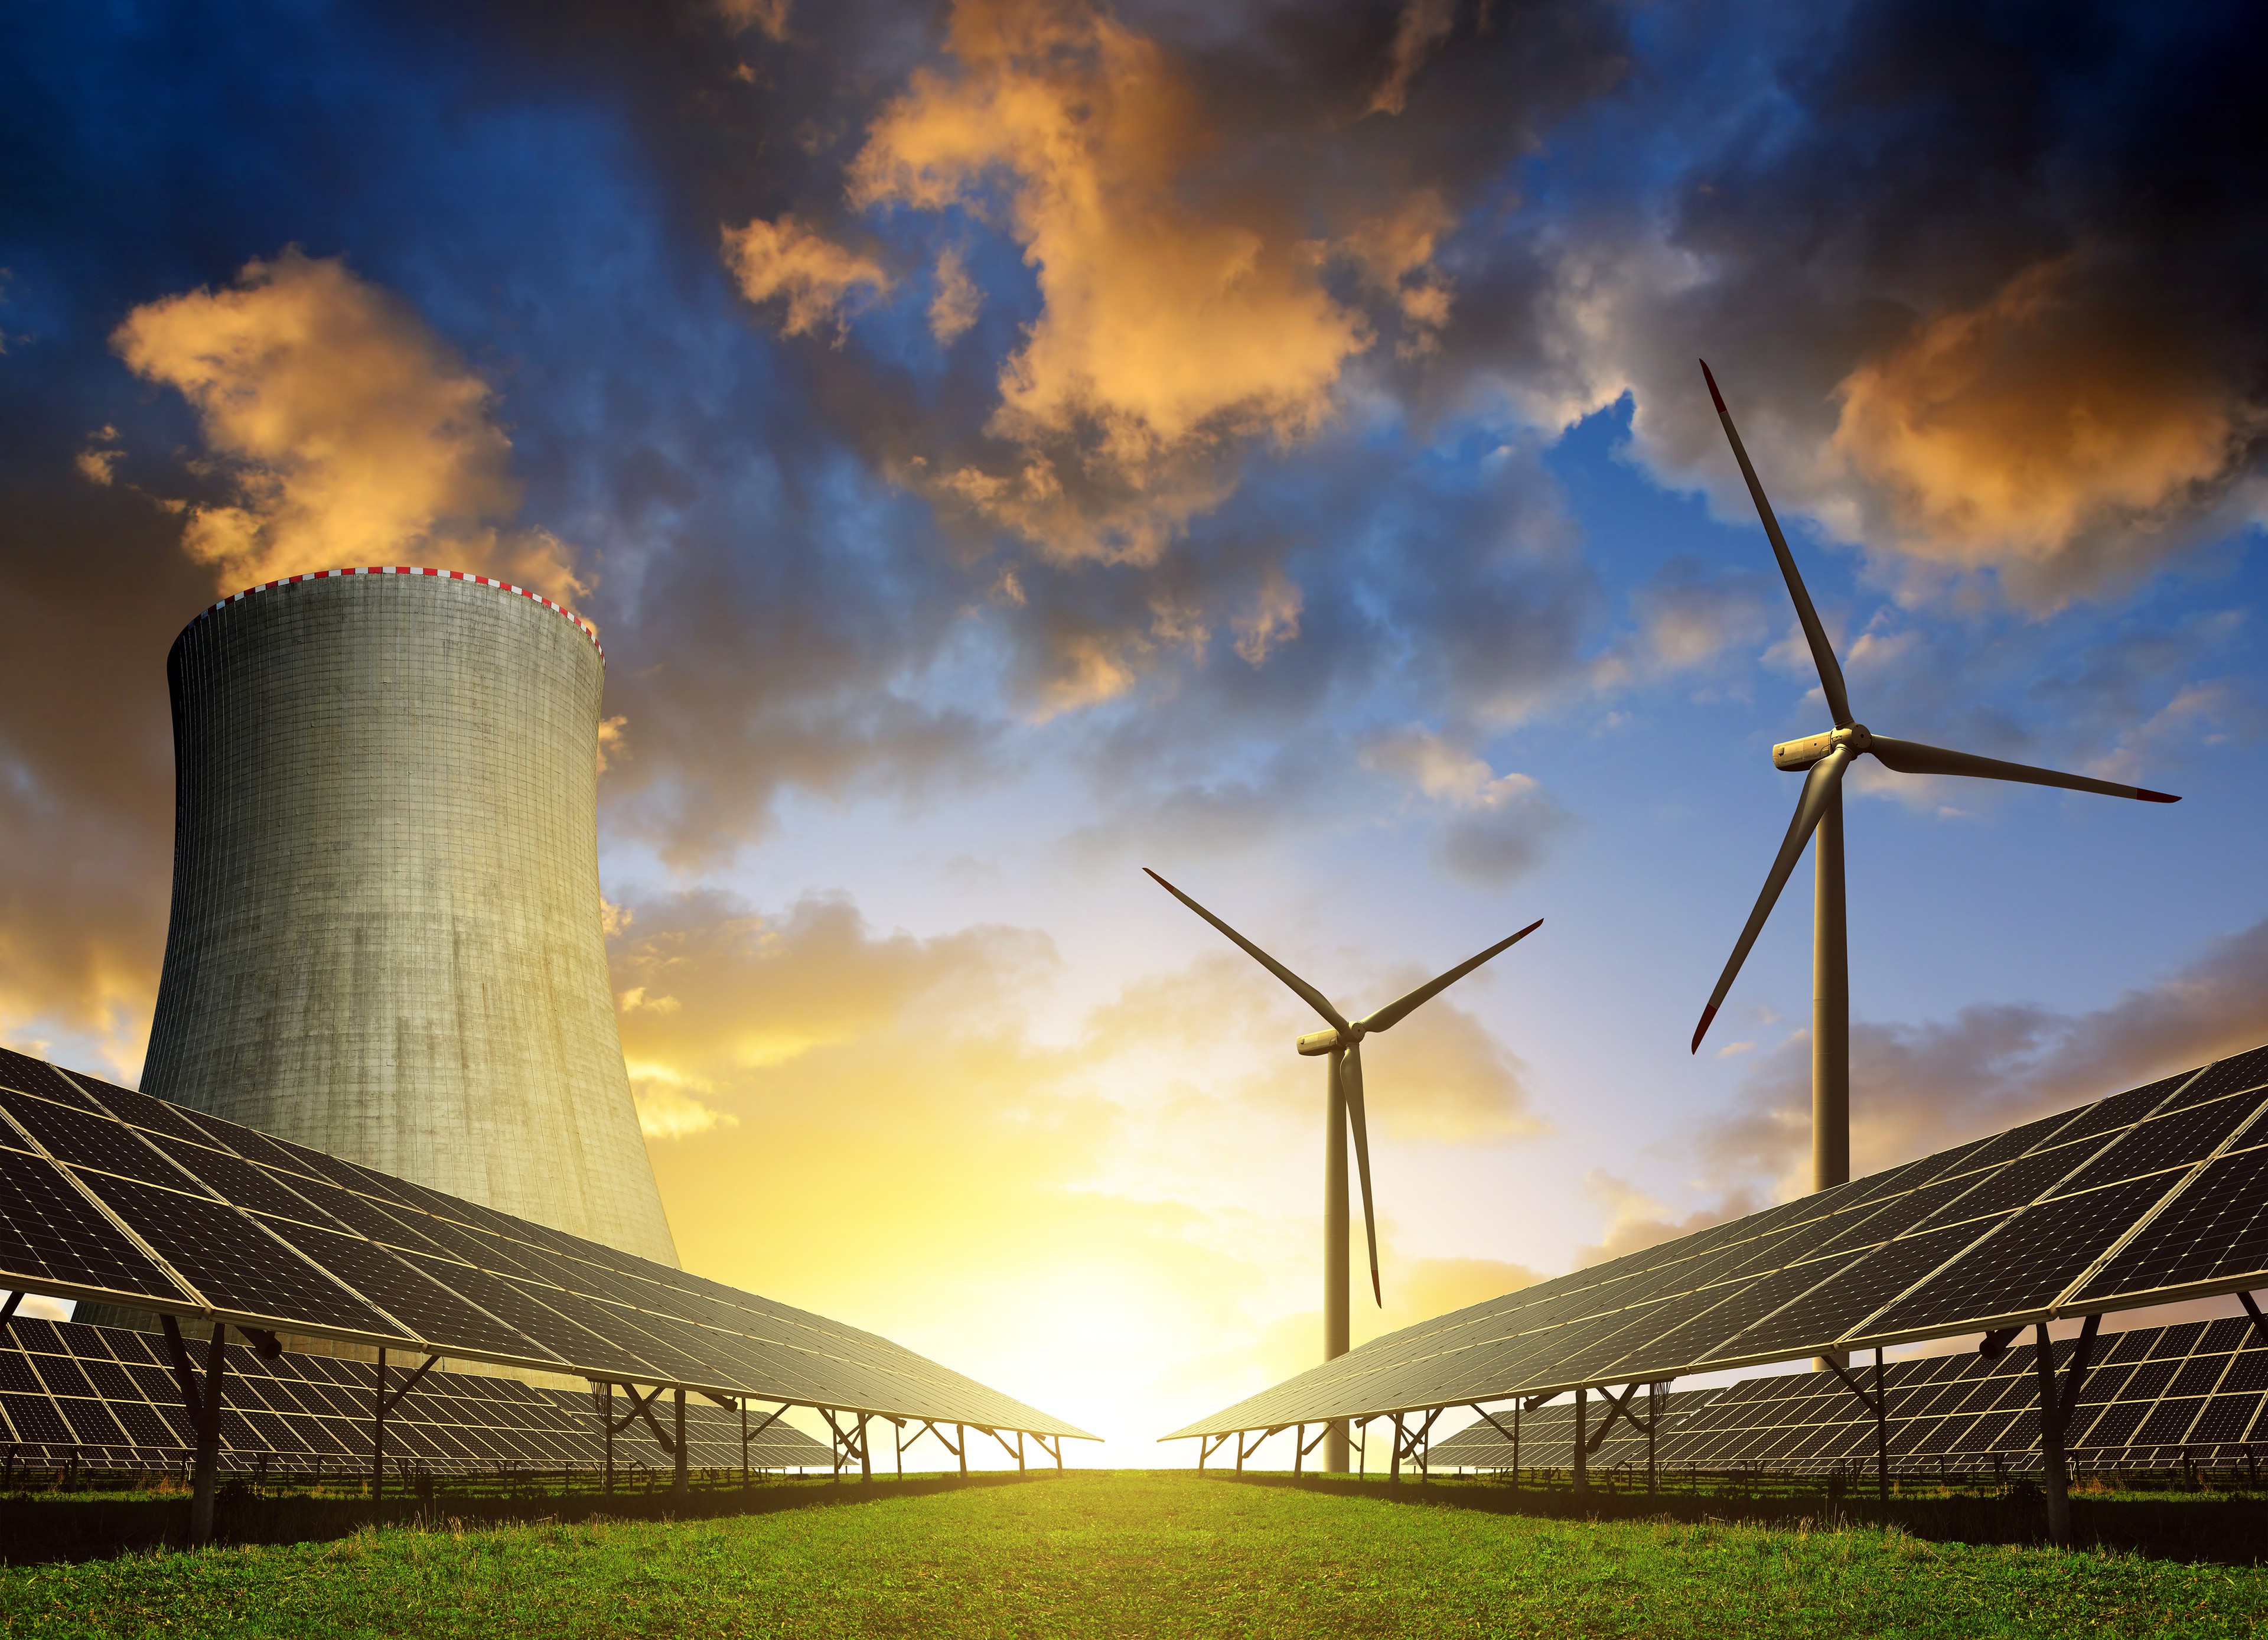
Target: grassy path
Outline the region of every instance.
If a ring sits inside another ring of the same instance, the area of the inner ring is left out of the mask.
[[[0,1634],[13,1636],[2204,1636],[2268,1631],[2268,1570],[1926,1542],[1875,1531],[1803,1533],[1740,1526],[1568,1523],[1247,1487],[1172,1475],[1079,1474],[1023,1486],[677,1524],[527,1525],[458,1533],[388,1530],[329,1543],[0,1569]]]

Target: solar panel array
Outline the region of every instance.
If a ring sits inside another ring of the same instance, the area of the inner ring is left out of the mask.
[[[2126,1331],[2097,1341],[2065,1444],[2076,1463],[2091,1467],[2168,1468],[2183,1462],[2226,1466],[2268,1447],[2268,1350],[2247,1320],[2227,1319]],[[1662,1465],[1720,1471],[1753,1466],[1791,1474],[1871,1467],[1876,1459],[1874,1416],[1832,1374],[1796,1373],[1745,1379],[1727,1389],[1676,1393],[1695,1397],[1686,1415],[1665,1421],[1655,1454]],[[1970,1353],[1889,1363],[1883,1374],[1889,1398],[1889,1466],[1905,1472],[1981,1471],[2038,1460],[2039,1426],[2036,1349],[2022,1345],[1992,1358]],[[1572,1403],[1557,1403],[1528,1415],[1522,1426],[1521,1467],[1571,1466]],[[1484,1421],[1433,1444],[1432,1465],[1489,1467],[1512,1464],[1510,1443]],[[1618,1424],[1616,1449],[1603,1449],[1592,1463],[1644,1462],[1644,1444]],[[1550,1420],[1557,1444],[1532,1444],[1530,1425]],[[2067,1367],[2073,1346],[2058,1342],[2054,1363]],[[1855,1374],[1871,1392],[1872,1370]]]
[[[1650,1381],[1859,1346],[1940,1337],[2061,1316],[2133,1308],[2268,1283],[2268,1050],[2263,1047],[1399,1331],[1175,1432],[1169,1439],[1470,1402],[1588,1385]]]
[[[11,1319],[0,1343],[0,1442],[18,1461],[166,1469],[189,1457],[196,1440],[161,1337],[131,1330],[20,1318]],[[386,1415],[386,1451],[394,1463],[436,1474],[494,1473],[497,1469],[596,1471],[605,1465],[605,1440],[593,1391],[537,1388],[514,1379],[435,1370],[424,1376]],[[225,1468],[277,1470],[367,1474],[372,1461],[375,1363],[291,1351],[271,1359],[229,1344],[221,1460]],[[688,1400],[688,1459],[693,1468],[740,1469],[740,1413]],[[749,1448],[750,1468],[833,1467],[831,1448],[783,1423],[773,1423]],[[674,1461],[639,1420],[615,1436],[616,1468],[669,1469]],[[674,1405],[656,1404],[655,1418],[673,1434]],[[397,1388],[408,1374],[396,1368],[388,1381]],[[629,1404],[617,1394],[614,1412],[620,1419]]]
[[[0,1287],[622,1382],[662,1383],[806,1405],[1079,1438],[1095,1437],[869,1333],[504,1214],[13,1053],[0,1050]]]

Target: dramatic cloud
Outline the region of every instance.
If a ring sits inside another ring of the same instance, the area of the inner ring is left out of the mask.
[[[1160,46],[1078,0],[961,0],[949,24],[950,69],[918,70],[908,92],[877,118],[850,174],[853,198],[862,205],[985,211],[998,191],[1007,229],[1036,270],[1043,310],[999,373],[1001,400],[987,430],[1022,452],[1012,470],[961,466],[935,482],[1060,558],[1153,562],[1192,514],[1218,504],[1233,481],[1221,463],[1235,442],[1260,436],[1297,441],[1327,417],[1343,365],[1370,342],[1366,321],[1330,298],[1297,224],[1248,196],[1207,211],[1190,204],[1188,174],[1210,146],[1204,112]],[[1432,240],[1418,229],[1417,258],[1379,277],[1395,282],[1418,272]]]
[[[196,291],[137,307],[116,330],[113,345],[137,375],[179,390],[195,408],[231,504],[173,503],[186,513],[182,548],[195,560],[212,566],[221,591],[317,568],[416,559],[497,575],[563,599],[581,594],[571,548],[541,528],[515,532],[496,527],[518,509],[521,491],[509,474],[510,443],[491,417],[493,395],[407,307],[332,259],[311,259],[291,247],[274,260],[247,262],[233,289]]]
[[[2258,202],[2236,157],[2257,144],[2263,118],[2243,64],[2259,59],[2259,19],[2237,11],[2195,12],[2172,31],[2132,11],[2098,9],[2073,33],[2030,11],[1867,0],[1781,33],[1736,62],[1723,47],[1743,14],[1720,7],[1689,12],[1658,35],[1631,98],[1687,86],[1643,114],[1633,99],[1602,124],[1594,185],[1560,194],[1512,237],[1518,251],[1459,281],[1471,326],[1448,342],[1527,413],[1550,425],[1634,392],[1636,451],[1659,474],[1707,487],[1725,518],[1752,516],[1693,362],[1709,355],[1778,506],[1867,550],[1893,575],[1922,570],[1911,589],[1980,570],[2036,610],[2112,592],[2185,550],[2268,517],[2259,461],[2268,419]],[[1677,166],[1665,177],[1645,155],[1660,129],[1676,131]]]
[[[831,324],[840,344],[848,308],[861,292],[877,295],[887,292],[892,282],[879,264],[838,246],[789,215],[773,224],[754,219],[737,231],[727,227],[723,233],[724,256],[746,299],[760,306],[777,299],[785,304],[779,331],[785,336],[813,334]]]
[[[1862,364],[1839,385],[1835,448],[1881,491],[1907,551],[1964,565],[2058,566],[2068,575],[2161,555],[2168,526],[2196,514],[2232,477],[2268,410],[2250,406],[2220,363],[2143,301],[2121,302],[2068,257],[2025,269],[1980,307],[1935,314],[1888,353]]]

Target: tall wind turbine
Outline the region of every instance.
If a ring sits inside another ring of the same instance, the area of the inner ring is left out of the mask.
[[[1326,1361],[1345,1355],[1351,1347],[1350,1215],[1347,1186],[1347,1140],[1351,1130],[1359,1173],[1374,1300],[1382,1309],[1366,1133],[1359,1042],[1367,1035],[1388,1030],[1425,1002],[1541,927],[1541,919],[1380,1009],[1351,1023],[1322,994],[1154,871],[1145,867],[1145,873],[1272,973],[1327,1022],[1329,1029],[1297,1038],[1296,1051],[1302,1056],[1327,1056],[1327,1137],[1324,1203],[1324,1311]],[[1349,1466],[1347,1423],[1334,1421],[1326,1437],[1324,1470],[1343,1473]]]
[[[1876,735],[1853,719],[1841,669],[1712,374],[1704,360],[1703,369],[1714,404],[1766,532],[1810,649],[1834,727],[1829,731],[1774,746],[1771,757],[1778,769],[1807,773],[1796,811],[1761,892],[1696,1028],[1691,1046],[1697,1051],[1808,840],[1816,833],[1814,949],[1813,1085],[1814,1189],[1822,1190],[1849,1179],[1849,1000],[1841,782],[1853,758],[1867,754],[1898,772],[1971,777],[2037,785],[2160,803],[2178,802],[2178,797],[2143,788],[1950,750]]]

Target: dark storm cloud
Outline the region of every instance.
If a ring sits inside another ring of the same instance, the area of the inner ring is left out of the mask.
[[[1475,234],[1451,249],[1469,347],[1446,337],[1444,371],[1484,370],[1535,415],[1565,416],[1634,389],[1640,451],[1663,473],[1708,484],[1728,518],[1748,513],[1692,359],[1710,356],[1779,502],[1926,576],[1985,570],[2035,606],[2124,585],[2170,554],[2261,517],[2259,440],[2268,422],[2268,329],[2261,307],[2268,224],[2251,172],[2267,131],[2256,87],[2268,53],[2257,8],[1867,3],[1822,8],[1686,6],[1649,15],[1635,72],[1528,174],[1529,204],[1492,243]]]

